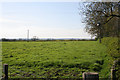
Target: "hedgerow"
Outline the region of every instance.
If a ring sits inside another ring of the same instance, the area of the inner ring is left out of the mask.
[[[116,78],[119,80],[120,78],[120,73],[119,75],[120,71],[120,44],[119,46],[120,41],[119,38],[115,37],[106,37],[102,39],[102,43],[107,46],[107,53],[112,57],[112,61],[117,61],[115,69],[116,69]]]

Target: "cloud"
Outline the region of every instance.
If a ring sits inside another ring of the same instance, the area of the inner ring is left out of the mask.
[[[84,28],[74,29],[62,29],[58,28],[60,29],[54,28],[50,28],[52,29],[48,28],[44,29],[46,28],[31,28],[29,29],[30,31],[30,37],[36,36],[40,38],[42,37],[46,37],[57,38],[90,38],[91,36],[82,29]]]
[[[1,37],[12,38],[12,37],[17,38],[26,38],[27,34],[27,30],[29,29],[30,34],[30,38],[34,37],[32,36],[37,36],[39,38],[91,38],[90,35],[85,32],[84,32],[83,28],[75,29],[62,29],[58,28],[60,29],[54,28],[47,28],[33,27],[34,26],[29,27],[23,26],[25,27],[21,27],[14,29],[10,28],[6,28],[2,29],[2,31],[0,33],[1,33]]]
[[[27,26],[25,25],[30,23],[24,20],[20,20],[16,19],[18,20],[13,19],[1,18],[0,19],[0,28],[3,30],[1,31],[6,30],[6,31],[9,30],[7,31],[12,30],[16,30],[22,27],[23,28],[25,27],[23,26]]]
[[[23,21],[14,20],[2,18],[0,19],[0,23],[23,23]]]

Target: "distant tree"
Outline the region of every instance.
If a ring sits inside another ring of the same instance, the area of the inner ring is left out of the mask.
[[[3,38],[2,37],[2,41],[9,41],[9,39]]]

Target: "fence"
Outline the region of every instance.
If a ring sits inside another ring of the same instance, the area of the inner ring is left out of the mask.
[[[85,72],[82,74],[83,80],[99,80],[99,74],[94,72],[95,73],[91,72]],[[8,80],[8,64],[4,64],[3,66],[3,70],[4,74],[1,79],[4,80]],[[116,80],[115,73],[116,71],[114,67],[112,67],[111,72],[111,80]],[[21,71],[20,70],[20,72],[21,72]],[[35,76],[35,75],[34,74],[34,76]],[[23,77],[24,77],[24,76],[23,75]]]
[[[3,73],[4,73],[4,75],[3,74],[0,80],[8,80],[8,78],[11,78],[10,74],[11,75],[11,72],[9,71],[10,75],[8,74],[8,68],[9,67],[8,64],[3,64]],[[23,75],[19,75],[20,78],[25,78],[27,76],[23,74],[27,74],[27,73],[21,70],[19,70],[15,68],[11,68],[11,69],[14,69],[16,71],[16,70],[19,71],[20,73],[22,73]],[[35,74],[30,74],[36,78],[36,75]],[[16,74],[17,74],[17,73]],[[24,76],[23,75],[24,75]]]

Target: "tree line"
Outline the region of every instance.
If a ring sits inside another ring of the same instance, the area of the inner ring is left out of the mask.
[[[96,39],[73,39],[75,38],[69,39],[54,39],[50,38],[44,39],[36,39],[32,38],[28,40],[29,39],[21,39],[23,38],[17,39],[11,39],[3,38],[1,39],[0,40],[1,41],[96,41]]]

